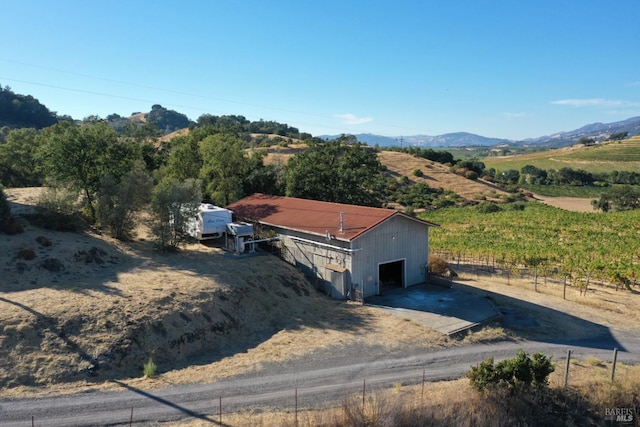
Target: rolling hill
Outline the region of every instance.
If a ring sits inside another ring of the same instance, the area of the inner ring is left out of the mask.
[[[467,179],[449,171],[449,167],[445,165],[425,159],[417,157],[407,153],[391,151],[382,151],[377,154],[380,161],[387,168],[389,175],[397,179],[404,175],[408,177],[411,182],[423,182],[434,188],[440,188],[451,191],[468,200],[476,200],[478,196],[492,197],[503,196],[509,194],[490,183],[480,180],[474,181]],[[287,147],[272,146],[267,149],[268,154],[264,160],[266,164],[273,164],[284,165],[291,156],[306,148],[306,144],[291,144]],[[416,169],[420,169],[425,174],[421,177],[416,177],[412,172]]]
[[[632,171],[636,172],[640,170],[640,134],[631,138],[621,141],[609,141],[587,146],[581,144],[540,152],[511,156],[486,157],[482,160],[488,168],[494,168],[498,170],[514,169],[519,170],[526,165],[532,165],[546,170],[551,169],[559,170],[564,167],[575,169],[581,169],[592,173],[617,171]]]
[[[527,139],[520,141],[487,137],[465,132],[448,133],[436,136],[421,135],[405,136],[384,136],[367,133],[353,134],[359,141],[372,146],[391,147],[409,146],[426,147],[449,147],[482,146],[487,147],[501,145],[535,145],[553,147],[562,147],[574,144],[582,138],[589,138],[599,141],[605,140],[612,134],[626,132],[631,136],[640,134],[640,116],[616,122],[608,123],[592,123],[571,131],[563,131],[550,135]],[[323,135],[319,138],[328,139],[335,139],[340,135]]]

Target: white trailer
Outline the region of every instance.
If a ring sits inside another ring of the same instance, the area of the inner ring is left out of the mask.
[[[187,230],[190,235],[199,240],[217,239],[223,236],[227,229],[227,224],[232,222],[232,211],[227,209],[215,206],[211,204],[200,203],[198,215],[188,225]]]

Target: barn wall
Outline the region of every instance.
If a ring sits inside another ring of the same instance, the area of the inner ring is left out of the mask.
[[[405,259],[405,287],[426,282],[426,266],[428,262],[429,245],[428,240],[428,227],[424,224],[402,216],[396,215],[355,239],[352,243],[352,248],[362,248],[353,255],[351,274],[353,284],[364,285],[364,296],[367,297],[379,293],[378,282],[378,264]]]
[[[324,238],[284,229],[275,229],[281,240],[282,254],[283,259],[294,265],[314,281],[316,287],[323,290],[333,298],[344,299],[346,295],[331,287],[332,271],[324,267],[329,263],[351,270],[351,255],[345,250],[340,250],[349,243],[332,240],[327,242]],[[316,244],[295,239],[296,237],[317,242]],[[348,271],[345,276],[347,280],[351,277]],[[339,248],[330,248],[325,245],[333,245]]]

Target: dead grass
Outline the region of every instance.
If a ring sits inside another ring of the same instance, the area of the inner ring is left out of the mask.
[[[562,367],[558,366],[550,378],[550,391],[540,397],[526,396],[519,398],[498,393],[487,395],[480,394],[472,390],[467,379],[403,386],[396,383],[392,388],[372,390],[365,398],[364,407],[361,393],[346,397],[342,405],[326,407],[320,410],[280,411],[264,411],[257,409],[243,413],[223,414],[222,421],[227,426],[248,426],[263,427],[276,425],[281,426],[315,427],[326,426],[365,426],[400,425],[404,426],[503,425],[523,425],[522,421],[547,424],[590,425],[604,424],[607,408],[630,408],[635,406],[634,397],[640,393],[640,366],[617,365],[618,381],[610,382],[610,364],[593,364],[587,359],[571,365],[569,388],[564,388]],[[185,427],[201,427],[211,424],[198,421],[178,424]]]
[[[69,393],[92,388],[120,389],[109,380],[116,379],[134,387],[150,389],[176,384],[213,381],[240,374],[259,373],[271,363],[282,363],[325,351],[335,351],[350,345],[383,352],[405,347],[435,348],[461,344],[430,329],[370,307],[330,300],[314,291],[304,277],[291,266],[271,256],[227,260],[218,248],[192,244],[180,253],[168,257],[154,252],[145,230],[139,230],[139,240],[126,245],[97,234],[55,233],[26,224],[25,234],[6,236],[0,257],[4,281],[0,294],[0,395],[7,397]],[[589,319],[590,325],[632,329],[639,327],[640,304],[626,292],[595,287],[585,298],[569,293],[569,301],[562,300],[553,289],[540,285],[541,292],[534,293],[530,283],[511,280],[511,286],[498,280],[475,277],[462,272],[460,284],[476,292],[492,294],[498,304],[516,304],[517,300],[535,305],[524,308],[542,323],[535,333],[564,334],[579,338],[594,332],[579,322],[568,322],[564,312],[578,319]],[[460,382],[428,384],[428,400],[446,415],[471,397],[458,391],[465,380]],[[293,425],[292,414],[266,414],[264,422],[253,414],[238,414],[230,425]],[[16,213],[27,211],[35,201],[37,189],[7,190]],[[488,327],[465,338],[461,343],[509,339],[513,332],[501,327]],[[73,254],[96,247],[104,251],[102,264],[77,260]],[[326,411],[309,412],[299,425],[324,425]],[[54,274],[38,266],[41,260],[56,257],[65,268]],[[143,366],[152,354],[159,371],[153,379],[143,378]],[[32,247],[37,255],[32,261],[17,259],[18,249]],[[586,366],[606,379],[606,366],[586,360]],[[638,377],[634,367],[618,367],[619,378]],[[402,386],[392,390],[407,401],[415,389]],[[582,366],[570,375],[579,386]],[[579,303],[581,298],[593,301],[592,305]],[[50,246],[40,245],[38,240],[52,242]],[[516,331],[519,336],[526,336],[527,331]],[[89,369],[97,361],[98,371]],[[343,415],[339,411],[335,416],[338,422]]]
[[[428,348],[455,345],[454,341],[433,330],[369,307],[331,300],[316,291],[295,268],[273,256],[260,256],[229,260],[219,248],[196,244],[187,246],[180,254],[165,255],[155,252],[145,229],[138,229],[138,241],[125,244],[95,233],[63,233],[40,229],[25,222],[25,233],[3,237],[7,243],[0,254],[3,282],[0,293],[0,394],[6,396],[30,394],[72,392],[85,387],[112,387],[108,380],[115,379],[150,388],[182,383],[210,381],[249,372],[259,372],[269,364],[301,358],[305,355],[354,345],[384,353],[405,346]],[[15,214],[26,213],[37,198],[37,189],[7,190]],[[143,366],[152,354],[159,371],[154,379],[143,379]],[[57,260],[62,269],[54,273],[41,267],[43,260]],[[36,255],[33,260],[19,259],[17,255],[23,248],[33,248]],[[79,254],[94,250],[100,257],[89,262]],[[41,245],[37,241],[48,241],[52,245]]]
[[[385,165],[394,177],[406,176],[413,182],[423,182],[434,188],[440,188],[451,191],[468,200],[475,200],[477,196],[481,195],[491,199],[495,199],[499,196],[506,196],[509,194],[491,184],[480,180],[476,181],[470,180],[450,172],[448,166],[428,160],[416,157],[406,153],[390,151],[381,151],[378,155],[381,163]],[[424,175],[421,177],[415,177],[412,172],[416,169],[421,169]]]
[[[482,181],[472,181],[450,172],[448,166],[424,159],[405,153],[389,151],[381,151],[378,155],[380,162],[387,167],[389,174],[398,180],[403,175],[408,177],[411,183],[423,182],[434,188],[440,188],[454,192],[467,200],[475,200],[479,194],[490,199],[496,199],[500,196],[507,196],[507,193],[489,183]],[[281,147],[276,145],[266,148],[268,154],[264,160],[265,164],[285,165],[288,159],[308,147],[304,144],[290,144],[286,147]],[[415,177],[412,172],[416,169],[420,169],[425,174],[421,177]],[[256,150],[264,150],[263,147]]]

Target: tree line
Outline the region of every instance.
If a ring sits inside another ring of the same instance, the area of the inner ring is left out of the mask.
[[[49,186],[47,211],[66,214],[55,218],[72,220],[78,213],[86,221],[121,239],[129,239],[135,226],[135,212],[148,205],[156,217],[156,231],[163,246],[173,247],[183,239],[184,234],[179,225],[195,214],[198,204],[203,201],[225,206],[243,197],[257,192],[373,206],[381,206],[386,199],[384,168],[380,163],[374,150],[359,143],[353,137],[341,137],[333,141],[308,140],[309,148],[294,156],[285,166],[265,164],[266,150],[247,150],[250,146],[242,137],[241,130],[231,131],[225,127],[203,121],[204,125],[192,127],[190,133],[162,142],[154,128],[143,125],[129,126],[126,132],[118,133],[106,120],[92,117],[80,122],[62,121],[41,130],[30,128],[10,130],[0,148],[0,183],[10,187]],[[79,196],[83,202],[75,213],[71,206]]]
[[[23,95],[14,93],[8,85],[3,88],[0,84],[0,127],[16,128],[27,127],[32,127],[38,129],[50,126],[58,122],[58,117],[56,113],[52,112],[35,98],[29,95]]]

